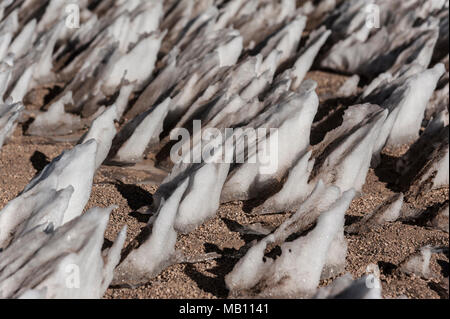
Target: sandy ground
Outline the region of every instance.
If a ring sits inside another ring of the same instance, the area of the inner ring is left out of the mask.
[[[189,235],[179,235],[177,248],[188,256],[195,256],[210,252],[218,252],[224,256],[219,259],[196,264],[180,264],[169,267],[147,285],[134,289],[110,288],[104,298],[224,298],[228,295],[223,278],[231,270],[238,260],[239,249],[259,237],[241,234],[237,231],[240,225],[260,223],[269,228],[274,228],[287,218],[287,214],[264,216],[252,216],[246,213],[244,203],[237,202],[221,205],[217,217],[207,222]],[[439,287],[439,282],[448,275],[449,257],[441,253],[433,256],[431,267],[436,276],[430,281],[400,273],[397,268],[400,262],[420,248],[426,245],[449,246],[449,235],[444,232],[412,224],[397,222],[374,228],[362,235],[347,236],[349,249],[347,260],[347,270],[356,277],[363,275],[369,263],[376,263],[380,266],[384,297],[389,298],[405,297],[412,298],[441,298],[446,296]],[[117,205],[110,218],[110,225],[105,236],[107,245],[112,241],[123,226],[128,225],[127,245],[131,243],[145,226],[149,216],[138,213],[141,208],[150,204],[157,185],[150,183],[138,184],[152,175],[136,168],[120,168],[102,165],[95,178],[91,198],[86,209],[96,206],[103,207]],[[48,162],[64,150],[72,147],[74,143],[57,143],[43,138],[23,136],[23,127],[19,124],[13,137],[0,152],[0,209],[19,193],[36,173],[40,171]],[[389,169],[370,170],[361,196],[354,200],[347,214],[347,224],[352,223],[371,211],[394,193],[389,187]],[[308,76],[319,83],[318,92],[323,103],[345,81],[345,77],[319,72],[310,72]],[[410,204],[425,208],[448,200],[448,189],[443,189]],[[311,139],[318,141],[325,132],[317,132]],[[339,108],[339,101],[335,101],[334,109]],[[29,105],[27,109],[36,109]],[[330,282],[322,282],[324,286]]]

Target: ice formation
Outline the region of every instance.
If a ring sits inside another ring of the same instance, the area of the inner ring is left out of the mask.
[[[401,211],[403,203],[404,197],[405,196],[401,193],[392,196],[385,202],[378,207],[372,212],[366,215],[359,221],[346,227],[345,231],[348,233],[360,233],[364,232],[369,231],[371,227],[375,227],[377,225],[381,225],[387,222],[393,222],[397,220],[401,215]]]
[[[60,227],[63,223],[64,214],[67,210],[70,199],[74,191],[73,186],[69,186],[59,191],[53,188],[36,192],[29,192],[22,195],[8,203],[0,212],[0,247],[4,248],[14,239],[38,226]]]
[[[356,94],[358,90],[358,84],[360,80],[360,78],[358,75],[354,75],[345,81],[344,84],[340,87],[338,93],[337,91],[338,96],[344,97],[348,97],[352,96]]]
[[[397,162],[398,170],[401,175],[401,182],[409,187],[407,196],[416,196],[420,194],[425,194],[432,190],[442,188],[449,185],[448,172],[449,155],[448,140],[449,137],[448,126],[444,126],[445,124],[440,121],[435,123],[431,123],[418,140],[413,144],[405,155]]]
[[[107,91],[115,90],[123,79],[136,84],[137,88],[141,87],[146,80],[150,77],[153,71],[157,56],[164,33],[162,34],[153,34],[142,40],[132,49],[125,55],[117,57],[113,56],[111,59],[115,62],[105,69],[103,89]],[[145,64],[140,63],[145,60]]]
[[[323,141],[316,147],[317,151],[316,160],[311,179],[322,179],[325,183],[338,186],[343,191],[353,188],[359,192],[364,184],[375,148],[379,139],[381,129],[385,122],[388,112],[382,110],[376,105],[365,104],[352,106],[347,109],[343,117],[343,125],[328,133]]]
[[[313,152],[309,151],[297,162],[290,171],[280,191],[269,198],[261,205],[255,208],[254,212],[263,214],[289,211],[296,210],[297,206],[303,202],[312,190],[313,185],[308,183],[310,174],[314,164],[314,160],[309,160]]]
[[[26,200],[26,197],[30,194],[37,194],[43,191],[47,191],[52,188],[58,191],[70,186],[73,187],[73,193],[71,197],[67,208],[62,219],[62,225],[80,215],[89,199],[93,181],[94,174],[96,169],[95,164],[97,148],[97,142],[92,139],[88,141],[62,153],[43,169],[42,172],[32,179],[19,196],[11,202]],[[13,210],[10,214],[14,214]]]
[[[0,104],[0,150],[3,145],[12,134],[15,128],[24,108],[23,103],[8,104],[7,100],[5,104]]]
[[[326,287],[320,288],[314,298],[319,299],[381,299],[381,283],[379,278],[372,274],[370,275],[366,275],[358,279],[354,280],[350,274],[347,274],[336,279],[333,283]]]
[[[113,285],[124,285],[135,286],[147,283],[153,277],[157,275],[163,269],[173,262],[171,259],[175,253],[175,246],[177,235],[174,225],[181,199],[189,183],[189,179],[186,179],[167,200],[162,202],[158,216],[151,226],[152,230],[150,236],[136,249],[131,251],[119,265],[115,271]]]
[[[24,109],[24,107],[22,103],[22,99],[17,99],[16,96],[9,96],[5,102],[4,97],[11,79],[11,75],[12,67],[9,59],[5,59],[4,63],[0,57],[0,149],[11,135],[15,129]]]
[[[86,142],[92,139],[96,140],[97,146],[97,150],[95,160],[95,168],[98,169],[106,158],[110,150],[114,136],[116,135],[116,130],[115,126],[114,121],[117,115],[117,109],[116,105],[112,105],[106,110],[96,119],[93,122],[89,130],[83,138],[81,142],[82,143]]]
[[[448,85],[448,1],[412,0],[400,3],[384,0],[371,1],[379,10],[379,17],[369,15],[366,0],[335,1],[255,0],[146,1],[136,0],[75,1],[80,11],[79,22],[65,10],[72,1],[5,1],[0,2],[0,149],[13,135],[19,122],[27,135],[38,136],[46,141],[79,142],[47,165],[0,213],[0,298],[100,298],[113,279],[115,285],[133,287],[147,283],[170,264],[196,259],[174,250],[178,233],[189,233],[217,214],[222,203],[242,201],[252,215],[279,214],[281,221],[276,228],[258,224],[236,227],[242,234],[257,236],[259,242],[244,245],[239,252],[242,257],[225,279],[232,296],[344,298],[381,298],[379,268],[370,265],[376,274],[355,279],[345,274],[346,236],[359,236],[375,226],[394,221],[416,223],[448,233],[448,201],[425,209],[410,204],[422,195],[448,188]],[[165,175],[158,184],[149,212],[153,214],[143,233],[120,256],[126,230],[121,230],[113,247],[102,251],[103,237],[111,209],[93,209],[83,214],[91,193],[95,172],[103,164],[148,173],[157,170]],[[344,216],[355,194],[361,195],[370,169],[384,169],[392,163],[394,194],[359,220],[344,227]],[[430,257],[440,249],[425,247],[399,265],[400,271],[428,278]],[[345,81],[335,92],[325,92],[310,77],[309,70],[339,73]],[[78,265],[81,278],[80,289],[70,290],[64,284],[66,267]],[[210,134],[219,146],[208,159],[202,157],[210,145],[204,145],[204,135]],[[175,147],[184,152],[179,163],[171,160]],[[179,129],[190,136],[181,142],[172,138]],[[319,280],[335,278],[330,285],[318,290]],[[396,155],[386,163],[386,152]],[[195,121],[202,121],[198,130]]]
[[[406,80],[405,84],[401,86],[393,92],[390,98],[385,102],[383,106],[389,109],[390,113],[387,122],[391,128],[386,143],[386,147],[396,147],[413,142],[418,138],[418,134],[427,104],[430,99],[438,81],[445,71],[445,67],[441,64],[437,64],[436,66],[420,74],[414,75]]]
[[[343,231],[344,221],[344,214],[355,194],[353,190],[345,192],[334,204],[319,215],[315,228],[306,235],[291,242],[281,243],[281,256],[274,260],[268,257],[264,258],[264,252],[269,244],[276,242],[277,238],[276,232],[266,237],[251,248],[247,253],[235,266],[232,272],[226,276],[227,287],[233,292],[248,291],[254,288],[258,291],[257,295],[263,297],[299,297],[312,296],[315,292],[319,283],[323,269],[327,264],[328,259],[334,252],[330,250],[335,239]],[[343,256],[345,261],[346,250]]]
[[[372,78],[383,72],[397,72],[413,65],[417,65],[423,68],[428,67],[433,55],[436,43],[445,39],[445,32],[440,33],[440,24],[448,20],[448,2],[439,1],[430,6],[427,1],[416,0],[398,5],[388,1],[380,0],[373,1],[372,5],[377,6],[377,12],[386,13],[395,10],[396,14],[392,17],[387,14],[373,15],[367,6],[367,2],[362,0],[353,0],[341,3],[333,12],[337,18],[330,20],[331,28],[334,32],[332,39],[333,44],[321,62],[321,66],[343,72],[354,73]],[[422,22],[415,23],[420,17]]]
[[[309,144],[309,134],[312,122],[318,106],[318,98],[315,92],[316,83],[307,81],[301,86],[299,94],[291,92],[280,98],[279,102],[275,104],[257,117],[249,125],[250,127],[275,128],[277,134],[260,137],[258,140],[255,152],[248,161],[231,172],[222,192],[221,202],[249,199],[254,197],[262,191],[281,179],[293,164],[297,157],[304,153]],[[297,138],[293,136],[300,136],[303,138]]]
[[[413,254],[407,257],[399,266],[401,271],[407,274],[416,275],[428,279],[434,276],[430,268],[430,264],[431,258],[433,253],[437,253],[442,250],[436,247],[432,247],[427,245],[419,249]]]
[[[180,203],[174,225],[176,230],[186,234],[202,224],[208,219],[214,217],[219,207],[220,196],[224,182],[228,174],[230,163],[207,163],[190,176],[190,183]],[[208,202],[203,201],[207,196]]]
[[[31,290],[46,298],[64,299],[69,298],[100,298],[108,287],[112,279],[112,273],[120,258],[120,251],[125,239],[125,228],[120,232],[113,246],[107,252],[102,253],[104,234],[109,218],[110,209],[95,208],[61,227],[54,229],[51,224],[42,224],[30,229],[19,237],[1,253],[0,298],[18,298],[29,295]]]
[[[82,127],[81,119],[77,116],[72,114],[66,113],[65,109],[65,105],[73,103],[72,92],[69,92],[49,106],[48,111],[39,113],[29,127],[27,133],[31,135],[39,135],[44,136],[49,134],[56,135],[67,135],[72,133]]]
[[[320,49],[325,43],[332,31],[322,28],[317,30],[310,34],[308,41],[305,46],[298,59],[295,63],[293,68],[294,70],[292,74],[294,80],[291,87],[295,90],[300,86],[305,77],[307,73],[310,69]]]
[[[140,160],[143,156],[147,148],[152,145],[158,144],[160,135],[163,128],[163,122],[168,112],[171,99],[166,99],[165,101],[154,108],[141,114],[127,124],[121,131],[114,142],[115,147],[119,149],[115,152],[114,158],[123,162],[134,162]]]
[[[448,233],[449,231],[449,202],[447,201],[437,212],[437,213],[434,217],[430,222],[430,225],[435,228],[439,229]]]

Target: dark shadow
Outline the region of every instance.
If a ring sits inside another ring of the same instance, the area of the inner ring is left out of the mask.
[[[27,135],[27,132],[30,126],[34,121],[34,118],[31,118],[31,117],[27,119],[22,125],[22,133],[23,135]]]
[[[222,218],[222,220],[225,224],[228,229],[233,232],[238,232],[241,239],[248,243],[256,239],[260,239],[264,236],[263,235],[251,234],[247,234],[243,232],[244,226],[232,220],[226,218]]]
[[[436,217],[440,210],[445,204],[446,202],[442,203],[436,203],[420,213],[420,215],[416,217],[409,220],[404,221],[405,224],[420,226],[424,227],[425,226]]]
[[[135,250],[136,249],[149,238],[152,232],[151,226],[146,226],[142,228],[139,234],[122,250],[121,254],[121,258],[120,262],[124,261],[131,251]]]
[[[448,277],[449,275],[449,262],[446,261],[438,258],[437,263],[441,268],[441,273],[444,277]]]
[[[251,199],[243,202],[242,210],[246,213],[248,214],[252,212],[253,210],[261,205],[266,201],[268,197],[266,196],[262,196],[254,199]]]
[[[380,182],[386,183],[387,188],[395,192],[403,192],[406,190],[402,186],[398,184],[398,179],[400,178],[400,174],[396,171],[396,166],[399,159],[400,158],[384,154],[381,154],[381,158],[380,163],[374,170],[375,174],[378,178]]]
[[[263,257],[264,262],[266,262],[266,259],[267,257],[272,259],[275,260],[280,256],[281,256],[282,252],[281,247],[277,245],[278,246],[273,247],[269,252],[265,253],[265,257]],[[289,249],[289,252],[291,252],[291,249]],[[288,242],[289,240],[287,239],[286,241]]]
[[[128,205],[131,209],[135,211],[145,206],[149,206],[153,203],[153,199],[151,194],[142,188],[135,185],[126,184],[119,181],[115,184],[116,188],[127,201]]]
[[[226,274],[230,273],[239,259],[230,257],[238,253],[238,250],[227,248],[221,250],[217,245],[209,243],[204,244],[206,254],[207,253],[215,252],[224,256],[216,260],[217,265],[211,269],[206,270],[215,277],[206,276],[195,269],[197,268],[191,264],[186,265],[184,271],[186,275],[194,281],[195,281],[199,288],[208,293],[212,294],[218,298],[226,298],[228,295],[228,291],[224,279]]]
[[[41,111],[47,111],[48,107],[50,106],[52,102],[55,102],[57,97],[59,97],[62,92],[63,92],[64,88],[58,85],[56,85],[48,89],[49,91],[47,94],[44,98],[44,102],[40,110]]]
[[[263,183],[257,180],[250,186],[249,190],[249,194],[252,199],[244,201],[242,209],[245,213],[251,213],[253,209],[261,205],[268,199],[280,191],[283,187],[283,183],[280,183],[276,178],[271,178]]]
[[[138,222],[143,223],[148,223],[149,219],[151,215],[147,214],[144,214],[137,211],[132,211],[134,212],[129,213],[129,217],[130,216],[136,219]]]
[[[311,145],[316,145],[320,143],[325,137],[327,133],[343,124],[343,116],[348,106],[354,105],[356,99],[355,95],[350,97],[342,98],[332,98],[327,100],[320,104],[318,111],[315,117],[313,122],[313,126],[311,130]]]
[[[345,215],[345,226],[348,226],[357,222],[361,220],[364,217],[358,216]]]
[[[41,152],[37,151],[36,150],[30,158],[30,160],[32,164],[34,169],[39,173],[50,163],[46,155]]]
[[[389,275],[393,273],[397,268],[397,266],[396,265],[389,262],[381,261],[380,261],[377,263],[381,273],[386,274],[384,275]]]
[[[108,249],[112,247],[113,246],[113,242],[110,240],[106,238],[104,238],[103,246],[102,247],[102,251],[105,251],[103,250]]]
[[[410,145],[408,151],[399,157],[394,157],[383,154],[381,156],[381,164],[375,170],[375,174],[379,177],[380,181],[387,183],[389,188],[395,192],[399,192],[410,193],[409,196],[416,196],[419,194],[423,194],[428,191],[427,187],[428,183],[414,185],[416,179],[423,170],[433,158],[439,154],[443,154],[443,149],[448,143],[448,127],[443,127],[437,131],[432,133],[423,132],[417,141]]]
[[[170,153],[172,149],[179,141],[175,141],[170,141],[163,146],[158,152],[155,157],[156,161],[155,166],[165,168],[170,170],[173,165],[170,159]]]
[[[447,288],[446,288],[441,284],[436,283],[432,281],[428,283],[429,288],[436,292],[442,299],[449,299],[449,292]]]
[[[205,292],[210,293],[216,297],[222,299],[227,298],[228,294],[228,290],[225,283],[224,279],[225,273],[219,276],[213,277],[206,276],[196,270],[194,265],[190,264],[187,264],[184,270],[184,273],[197,284],[198,288],[199,288]],[[210,271],[216,272],[220,272],[225,268],[221,267],[216,267]],[[222,258],[219,260],[222,262],[226,259]],[[229,273],[232,269],[232,267],[229,267]]]

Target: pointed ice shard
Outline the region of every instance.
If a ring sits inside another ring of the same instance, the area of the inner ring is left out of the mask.
[[[54,188],[47,189],[38,189],[22,194],[8,203],[0,212],[0,247],[5,248],[15,238],[17,238],[36,227],[44,227],[51,226],[56,228],[62,225],[63,218],[74,190],[73,186],[70,186],[57,192]]]
[[[313,226],[317,219],[322,213],[330,208],[341,196],[341,192],[339,188],[332,186],[328,187],[321,181],[319,181],[309,197],[304,201],[292,216],[284,221],[274,232],[274,242],[280,244],[286,240],[290,236],[296,233],[302,233],[312,226]]]
[[[358,84],[360,80],[360,78],[358,75],[354,75],[346,80],[342,86],[338,89],[337,95],[340,97],[349,97],[355,95],[358,91]]]
[[[429,279],[434,276],[430,267],[430,263],[432,254],[437,252],[437,249],[428,245],[419,249],[413,254],[409,256],[399,265],[399,269],[403,272],[407,274],[413,275],[413,274],[426,279]]]
[[[289,174],[280,191],[268,199],[261,205],[255,208],[252,212],[262,214],[284,212],[293,210],[297,210],[299,205],[303,202],[313,189],[314,185],[308,183],[310,175],[314,165],[314,160],[309,160],[313,151],[310,151],[304,155],[290,171]]]
[[[0,105],[4,103],[4,96],[8,88],[9,83],[11,78],[11,73],[13,65],[13,60],[8,58],[4,61],[0,61]]]
[[[61,33],[65,27],[65,21],[61,21],[54,26],[50,32],[38,40],[40,41],[38,45],[40,54],[40,57],[38,61],[36,61],[36,67],[33,73],[34,80],[38,83],[52,80],[54,75],[53,71],[53,56],[54,48],[59,37]]]
[[[385,146],[393,148],[413,142],[417,139],[426,107],[436,87],[437,82],[445,71],[445,67],[441,64],[437,64],[436,66],[419,74],[411,76],[403,86],[397,89],[383,106],[390,110],[389,118],[394,116],[394,120]],[[388,130],[388,128],[383,128],[383,131]]]
[[[157,217],[152,226],[152,230],[150,236],[136,249],[131,251],[127,257],[121,262],[115,271],[113,285],[129,286],[133,287],[147,283],[153,277],[159,274],[159,272],[168,266],[172,263],[171,259],[175,253],[175,246],[177,234],[174,228],[174,224],[180,201],[189,183],[189,179],[186,179],[165,202],[162,203]]]
[[[189,233],[197,227],[204,223],[208,219],[214,217],[219,207],[220,197],[223,186],[228,174],[233,154],[233,150],[225,146],[215,150],[221,155],[214,154],[215,158],[210,159],[195,172],[190,175],[189,179],[190,183],[180,203],[174,225],[176,230],[183,233]],[[208,196],[208,202],[203,200]],[[219,153],[224,152],[224,154]]]
[[[278,66],[285,62],[287,59],[295,53],[297,49],[304,29],[306,25],[307,18],[303,16],[299,16],[290,22],[282,29],[276,34],[270,38],[266,45],[261,52],[265,59],[273,51],[280,51],[281,55],[278,62]]]
[[[36,34],[36,19],[33,19],[24,26],[19,35],[16,36],[16,37],[9,47],[8,52],[13,54],[16,60],[24,56],[28,51],[31,47],[34,41]]]
[[[343,230],[345,213],[355,193],[352,189],[343,194],[341,198],[319,217],[316,227],[305,236],[292,241],[281,244],[282,255],[273,260],[263,255],[267,245],[275,241],[275,233],[267,237],[251,248],[247,253],[235,266],[232,272],[227,275],[225,279],[227,286],[234,294],[239,293],[252,294],[252,288],[258,287],[256,294],[260,297],[311,297],[315,293],[320,281],[322,270],[327,262],[329,251],[333,241]]]
[[[116,121],[120,121],[122,117],[125,112],[128,105],[129,99],[131,95],[134,90],[134,85],[132,84],[127,84],[129,85],[124,85],[121,87],[119,95],[116,100],[115,103],[117,110],[117,112]]]
[[[308,41],[305,45],[305,48],[301,52],[299,57],[295,63],[293,69],[292,76],[294,79],[292,83],[292,89],[295,91],[301,84],[307,73],[310,69],[320,49],[325,43],[332,31],[325,29],[325,26],[319,29],[312,32],[309,37]]]
[[[12,38],[12,33],[7,33],[3,34],[0,34],[0,61],[2,61],[4,59],[8,52],[8,48],[11,42]]]
[[[255,154],[250,154],[247,161],[231,172],[222,192],[221,202],[250,199],[260,194],[274,183],[279,182],[295,162],[297,158],[303,154],[309,145],[309,136],[312,122],[318,108],[318,98],[315,92],[316,83],[308,81],[303,84],[299,93],[287,93],[246,126],[268,132],[272,128],[276,129],[276,134],[270,134],[266,132],[267,136],[258,137]],[[245,150],[236,149],[238,153]]]
[[[235,64],[240,56],[243,48],[242,37],[237,32],[237,36],[233,37],[229,42],[217,48],[219,59],[219,63],[220,67],[231,66]]]
[[[352,188],[359,192],[364,184],[370,165],[374,148],[379,137],[380,130],[386,119],[388,112],[387,110],[381,111],[380,108],[374,105],[367,104],[352,106],[346,111],[342,126],[328,133],[323,142],[317,146],[317,150],[318,154],[313,172],[313,179],[317,178],[323,180],[326,184],[335,185],[344,191]]]
[[[90,140],[82,144],[76,146],[72,149],[64,152],[44,168],[41,173],[34,178],[25,188],[20,196],[26,196],[29,191],[37,192],[43,189],[48,189],[52,187],[58,191],[72,185],[74,190],[62,222],[64,224],[80,215],[90,196],[95,169],[95,163],[97,148],[97,144],[95,140]]]
[[[93,122],[89,130],[83,138],[81,143],[94,139],[97,143],[97,152],[95,162],[95,166],[97,170],[106,158],[107,157],[111,147],[113,139],[116,134],[116,130],[115,126],[114,121],[117,116],[117,111],[115,103],[105,111],[97,118]]]
[[[337,201],[335,205],[319,217],[316,227],[304,237],[301,237],[293,242],[289,243],[285,243],[281,245],[282,255],[276,259],[268,274],[266,282],[266,287],[260,295],[263,296],[285,296],[302,295],[306,296],[314,294],[318,286],[323,268],[327,262],[329,251],[335,238],[343,231],[345,213],[355,195],[355,191],[351,190],[344,193],[341,199]],[[295,265],[294,269],[291,265]]]
[[[116,58],[112,58],[104,74],[104,79],[103,90],[108,94],[114,93],[116,89],[124,78],[131,83],[135,82],[135,89],[137,90],[141,89],[143,84],[149,79],[153,72],[158,54],[161,44],[161,42],[165,35],[165,33],[153,33],[139,42],[126,54]],[[143,65],[140,61],[146,61]]]
[[[115,152],[114,159],[123,162],[136,162],[142,159],[147,148],[158,143],[160,134],[162,133],[164,120],[167,115],[171,101],[168,97],[165,101],[151,109],[141,114],[127,124],[118,134],[117,139],[114,141],[115,147],[119,149]]]
[[[0,22],[0,33],[4,34],[5,33],[11,33],[15,34],[18,30],[20,26],[19,23],[19,8],[15,8],[6,18],[1,21]]]
[[[273,260],[264,258],[266,247],[273,242],[273,236],[270,235],[265,238],[251,247],[247,252],[236,264],[231,272],[225,276],[225,282],[228,289],[233,293],[246,290],[256,286],[262,279],[267,271],[269,271],[273,264]]]
[[[107,209],[94,208],[71,222],[55,230],[36,228],[16,239],[8,248],[1,252],[0,269],[0,298],[15,298],[29,296],[30,290],[39,291],[40,296],[51,299],[84,298],[101,298],[109,285],[113,270],[120,257],[120,248],[123,244],[125,237],[122,230],[105,261],[102,255],[104,236],[111,208]]]
[[[69,104],[73,104],[72,93],[70,90],[68,93],[49,106],[48,111],[39,113],[29,127],[27,133],[31,135],[36,135],[43,136],[66,135],[82,128],[81,117],[71,114],[65,112],[65,105]]]
[[[159,97],[163,94],[176,83],[177,66],[177,62],[178,50],[173,50],[168,54],[167,59],[166,66],[155,78],[147,87],[142,93],[136,102],[126,114],[131,117],[135,117],[143,112],[147,111],[149,107],[154,105],[157,101]]]
[[[401,193],[392,196],[385,202],[378,207],[372,212],[366,215],[359,221],[345,228],[346,233],[361,233],[369,231],[371,227],[375,227],[377,225],[381,225],[387,222],[393,222],[400,218],[404,195]]]
[[[32,82],[32,78],[35,67],[35,64],[33,64],[27,68],[23,74],[18,80],[10,94],[10,96],[14,102],[22,102],[27,92],[31,82]]]
[[[341,274],[345,272],[346,261],[347,253],[348,248],[347,241],[344,235],[344,227],[343,224],[341,228],[338,232],[331,243],[328,251],[325,263],[322,270],[321,276],[321,280],[325,280],[336,277]]]
[[[435,217],[431,220],[429,224],[433,227],[437,229],[439,229],[445,232],[449,233],[449,202],[447,201],[438,211]]]
[[[362,74],[364,73],[363,69],[367,66],[371,66],[371,62],[383,53],[389,45],[389,35],[387,29],[383,27],[367,40],[361,41],[359,33],[354,33],[333,45],[325,57],[321,62],[321,67],[348,73],[357,73]],[[387,71],[385,70],[377,70],[380,71]],[[372,76],[374,71],[372,69]]]
[[[161,20],[163,15],[163,5],[162,0],[156,0],[158,1],[145,2],[141,2],[140,6],[136,10],[132,15],[130,21],[130,25],[124,28],[125,33],[126,31],[126,36],[121,44],[121,48],[125,53],[130,44],[138,42],[140,37],[145,34],[149,34],[152,32],[157,31]]]
[[[15,112],[8,116],[9,115],[7,115],[0,119],[1,122],[4,122],[4,124],[0,125],[0,149],[1,149],[6,140],[11,136],[14,130],[15,125],[19,118],[20,114],[20,112]]]

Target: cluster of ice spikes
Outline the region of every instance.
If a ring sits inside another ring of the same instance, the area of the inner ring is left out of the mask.
[[[188,233],[215,216],[222,202],[258,200],[252,214],[291,213],[279,227],[248,248],[225,280],[232,296],[345,298],[381,298],[381,292],[375,264],[372,285],[367,285],[368,276],[354,281],[345,271],[347,245],[344,233],[362,233],[375,224],[418,218],[421,213],[402,208],[405,198],[448,186],[448,52],[448,1],[415,0],[404,2],[373,0],[379,11],[378,26],[368,25],[365,0],[307,2],[299,6],[295,0],[149,0],[77,0],[3,0],[0,4],[0,147],[10,139],[18,123],[34,118],[24,133],[59,140],[78,140],[76,145],[53,160],[0,213],[0,298],[101,298],[110,284],[133,287],[147,283],[169,265],[189,260],[174,249],[178,233]],[[174,146],[170,131],[184,127],[192,136],[182,146],[192,151],[205,148],[197,139],[208,129],[240,128],[240,133],[226,138],[237,143],[218,145],[230,155],[225,162],[207,162],[200,158],[176,163],[155,194],[149,225],[150,233],[137,247],[121,255],[127,228],[123,228],[111,249],[102,249],[109,214],[113,208],[95,208],[83,213],[90,196],[95,171],[102,165],[134,165],[153,153],[162,167],[170,161],[167,149]],[[352,200],[361,192],[370,167],[380,165],[382,150],[411,145],[408,152],[398,161],[399,184],[407,185],[406,194],[399,193],[357,223],[344,227],[344,216]],[[353,97],[353,102],[337,112],[322,113],[316,83],[304,78],[313,66],[353,76],[331,98]],[[436,248],[425,247],[402,266],[405,272],[429,276],[428,262]],[[259,162],[250,161],[276,139],[276,168],[267,173]],[[448,232],[448,200],[428,224]],[[43,89],[53,100],[34,113],[23,107],[35,103]],[[242,131],[259,129],[277,129],[277,136],[263,135],[244,141]],[[71,289],[67,271],[75,267],[79,273],[78,289]],[[310,138],[338,119],[313,146]],[[319,280],[340,277],[327,287],[318,289]],[[193,131],[193,120],[202,120],[201,131]],[[268,256],[278,246],[282,254],[275,259]],[[239,153],[242,142],[255,152]],[[243,164],[232,161],[238,156],[246,159]]]

